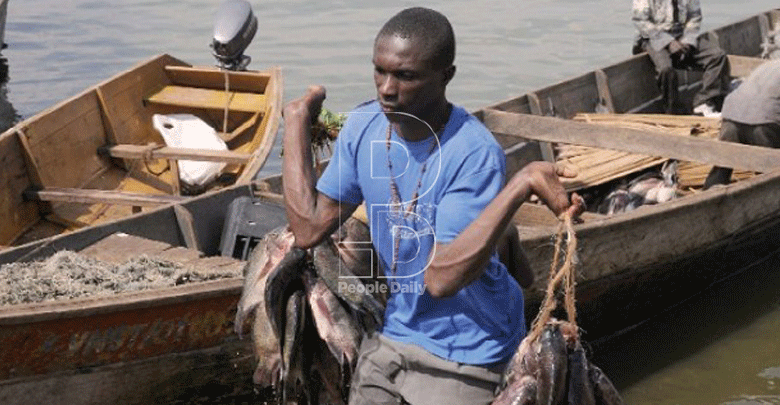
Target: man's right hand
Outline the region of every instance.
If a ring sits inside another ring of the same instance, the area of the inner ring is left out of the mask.
[[[324,87],[319,85],[313,85],[308,87],[306,92],[303,96],[288,103],[284,108],[282,114],[286,122],[296,120],[300,120],[301,123],[308,119],[311,124],[318,118],[323,102],[326,97],[326,92]]]
[[[560,177],[569,178],[576,177],[577,173],[575,169],[569,166],[540,161],[528,163],[516,176],[524,177],[528,185],[530,193],[535,195],[558,216],[571,207],[572,203],[563,186],[559,179]],[[578,215],[582,211],[578,208],[571,213]]]

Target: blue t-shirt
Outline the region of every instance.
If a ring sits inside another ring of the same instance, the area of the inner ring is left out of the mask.
[[[489,131],[474,117],[460,107],[453,107],[449,120],[437,141],[435,137],[416,142],[407,142],[392,131],[389,153],[386,139],[389,123],[376,101],[360,106],[350,114],[337,139],[333,157],[317,184],[317,189],[334,200],[357,205],[365,200],[373,243],[386,274],[390,293],[382,333],[390,339],[418,345],[440,357],[465,364],[488,365],[508,361],[525,333],[522,291],[494,252],[483,275],[451,297],[435,299],[425,290],[423,276],[436,243],[449,243],[476,218],[504,186],[505,160],[503,152]],[[402,204],[401,210],[392,200],[390,175],[395,178]],[[416,190],[419,196],[413,214],[406,211]],[[390,270],[394,261],[397,265],[396,275]],[[388,152],[392,161],[392,175],[388,161]]]

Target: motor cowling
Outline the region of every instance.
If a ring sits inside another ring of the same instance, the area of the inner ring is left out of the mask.
[[[245,70],[252,58],[243,54],[256,34],[258,24],[256,16],[253,14],[251,6],[246,0],[226,0],[220,6],[216,14],[212,44],[213,54],[222,68],[233,70]]]

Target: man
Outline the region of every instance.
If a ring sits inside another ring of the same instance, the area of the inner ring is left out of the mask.
[[[638,38],[633,50],[634,54],[647,51],[656,69],[658,82],[664,101],[665,112],[671,114],[683,114],[689,111],[689,107],[681,105],[679,100],[677,76],[674,68],[692,68],[703,71],[702,87],[695,95],[693,101],[693,113],[710,117],[717,117],[720,104],[728,91],[730,70],[728,60],[725,54],[716,43],[710,41],[708,36],[698,37],[702,17],[699,0],[633,0],[632,18],[638,31]]]
[[[337,139],[332,160],[316,185],[310,150],[309,130],[326,94],[322,87],[315,86],[285,108],[283,184],[288,219],[298,247],[309,248],[334,231],[363,201],[366,205],[373,243],[391,287],[382,330],[364,338],[352,383],[349,404],[391,404],[407,403],[490,404],[504,367],[525,334],[522,291],[498,259],[496,245],[518,207],[534,193],[557,214],[573,208],[557,176],[575,174],[549,163],[538,162],[530,164],[505,184],[505,156],[488,130],[472,115],[448,102],[444,90],[454,75],[455,42],[452,27],[444,15],[425,8],[409,8],[398,13],[385,24],[375,39],[373,59],[377,100],[358,106],[349,116]]]
[[[741,85],[726,97],[723,107],[721,128],[719,138],[723,141],[776,148],[780,147],[780,60],[772,60],[764,63],[755,69]],[[718,184],[728,184],[732,173],[732,169],[715,166],[710,172],[704,184],[704,190]]]

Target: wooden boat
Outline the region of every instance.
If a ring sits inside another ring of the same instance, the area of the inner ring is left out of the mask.
[[[775,191],[780,183],[780,150],[714,141],[720,121],[698,117],[674,117],[663,115],[637,116],[662,112],[660,93],[655,83],[653,64],[645,53],[623,61],[491,106],[476,112],[507,151],[509,170],[516,170],[529,159],[546,159],[571,164],[564,151],[573,147],[588,147],[599,153],[577,165],[580,175],[564,184],[571,191],[585,192],[614,180],[616,176],[630,175],[671,158],[676,159],[696,178],[683,185],[682,198],[610,216],[588,213],[576,228],[580,264],[577,291],[578,315],[589,339],[597,339],[631,327],[689,298],[780,249],[780,244],[774,236],[780,229],[780,208]],[[729,56],[732,78],[743,77],[764,60],[759,57],[772,30],[780,25],[780,10],[771,10],[702,34],[715,39]],[[527,293],[530,307],[537,305],[546,282],[553,252],[551,241],[558,221],[546,210],[535,204],[525,204],[515,219],[523,246],[537,276],[535,284]],[[742,169],[737,181],[726,187],[700,191],[703,180],[712,165]],[[679,70],[680,90],[688,105],[701,83],[701,73]],[[599,125],[582,121],[619,118],[609,113],[628,114],[623,125]],[[705,127],[715,125],[709,137],[699,136]],[[683,131],[669,129],[670,120]],[[606,115],[591,114],[602,110]]]
[[[249,336],[239,340],[232,328],[236,307],[242,290],[243,278],[235,277],[144,291],[86,298],[0,306],[0,404],[109,404],[189,403],[200,398],[215,398],[233,393],[252,393],[251,375],[255,364]],[[235,198],[250,196],[250,187],[236,185],[189,199],[180,205],[157,208],[125,218],[0,251],[0,263],[43,260],[62,250],[68,250],[105,261],[121,262],[128,256],[146,255],[193,266],[200,270],[217,272],[245,265],[242,261],[219,255],[222,228],[226,217],[226,208]],[[260,236],[286,221],[282,206],[258,202],[253,204],[260,220],[253,225]]]
[[[710,137],[716,135],[720,120],[701,117],[657,115],[662,111],[652,63],[645,53],[474,112],[495,135],[507,153],[507,169],[510,175],[532,160],[570,161],[567,147],[590,148],[591,155],[577,162],[579,176],[566,182],[568,190],[582,192],[660,164],[669,158],[680,159],[688,171],[706,175],[712,164],[742,169],[740,180],[724,188],[699,191],[704,178],[699,174],[698,184],[687,184],[682,198],[609,216],[586,211],[576,229],[580,265],[577,289],[578,318],[591,342],[642,322],[739,271],[747,265],[780,249],[780,207],[776,191],[780,185],[780,151],[689,136],[710,126]],[[533,317],[546,289],[558,220],[540,204],[525,203],[514,218],[524,248],[536,276],[535,284],[526,291],[527,315]],[[770,29],[779,25],[780,10],[772,10],[701,35],[715,36],[730,58],[733,77],[744,76],[760,63],[761,45]],[[690,101],[702,78],[699,72],[679,71],[681,94]],[[280,176],[272,176],[261,180],[268,197],[280,200]],[[580,121],[616,120],[626,113],[632,113],[624,126],[604,126]],[[677,125],[676,130],[663,130],[664,123]],[[597,115],[596,110],[614,113]]]
[[[0,176],[0,247],[18,245],[63,232],[115,220],[152,207],[179,201],[191,195],[233,184],[247,184],[264,164],[273,145],[281,116],[282,80],[279,67],[264,71],[223,71],[216,68],[193,67],[168,55],[158,55],[22,122],[0,135],[0,161],[4,162]],[[213,129],[228,148],[214,151],[191,141],[191,132],[184,132],[183,147],[168,147],[153,123],[154,115],[192,114]],[[178,161],[217,162],[226,164],[215,181],[188,187],[180,181]]]

